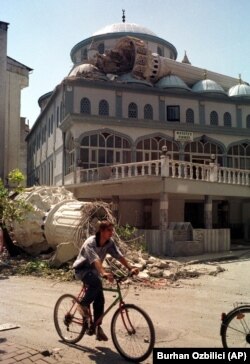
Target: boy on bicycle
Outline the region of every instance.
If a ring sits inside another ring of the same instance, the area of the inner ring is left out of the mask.
[[[84,282],[88,287],[86,293],[81,302],[79,309],[83,316],[87,317],[89,313],[88,308],[91,303],[93,303],[94,321],[95,322],[101,317],[104,311],[104,305],[105,301],[102,286],[102,282],[101,277],[108,279],[111,283],[113,280],[113,276],[111,272],[107,272],[103,266],[103,262],[107,254],[109,254],[120,262],[133,274],[138,274],[139,272],[138,268],[132,267],[116,245],[112,238],[114,227],[113,223],[105,220],[100,222],[98,231],[95,235],[91,236],[85,240],[73,265],[76,277]],[[101,327],[101,322],[96,328],[96,339],[100,341],[107,341],[108,339]]]

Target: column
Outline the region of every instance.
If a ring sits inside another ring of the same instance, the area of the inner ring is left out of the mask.
[[[162,231],[166,231],[168,227],[168,210],[169,204],[168,197],[168,193],[164,192],[161,192],[160,199],[160,230]]]
[[[213,225],[212,224],[212,197],[208,195],[205,195],[204,217],[205,221],[205,228],[208,229],[212,229]]]
[[[115,217],[117,224],[119,220],[119,196],[117,195],[113,195],[112,198],[112,210],[113,216]]]

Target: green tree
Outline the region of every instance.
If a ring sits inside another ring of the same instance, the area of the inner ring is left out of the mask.
[[[16,250],[13,244],[9,235],[9,231],[11,228],[11,223],[14,221],[21,221],[24,219],[26,212],[31,210],[32,208],[31,204],[26,203],[24,199],[17,197],[24,189],[23,184],[25,177],[19,169],[13,169],[8,175],[7,179],[8,183],[8,187],[4,186],[2,179],[0,177],[0,228],[2,228],[4,235],[5,244],[7,249],[11,255],[15,255]]]

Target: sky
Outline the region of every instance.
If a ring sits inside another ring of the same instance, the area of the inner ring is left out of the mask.
[[[242,79],[250,83],[250,0],[116,0],[0,0],[0,20],[9,23],[7,52],[8,56],[33,69],[29,78],[29,87],[22,90],[21,101],[21,116],[26,117],[29,125],[33,125],[40,112],[38,101],[39,97],[53,90],[68,74],[72,67],[70,56],[71,49],[79,42],[89,37],[98,30],[108,25],[122,22],[122,9],[125,9],[126,22],[139,24],[146,27],[175,46],[178,53],[177,61],[182,61],[185,50],[192,65],[237,78],[241,75]]]

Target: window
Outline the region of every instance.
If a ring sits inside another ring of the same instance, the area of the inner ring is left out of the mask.
[[[230,147],[228,151],[228,157],[227,159],[228,167],[234,168],[245,169],[250,169],[250,142],[245,142],[247,143],[236,144]]]
[[[225,112],[224,115],[223,120],[224,118],[224,126],[226,127],[230,127],[232,126],[231,115],[229,112]]]
[[[80,112],[83,114],[91,114],[91,104],[88,98],[83,98],[81,101],[80,108]]]
[[[146,138],[141,140],[137,143],[136,148],[136,161],[138,162],[150,160],[155,160],[160,159],[160,157],[162,153],[162,147],[167,145],[167,149],[170,156],[170,158],[177,159],[179,159],[179,148],[177,143],[160,136],[154,136],[156,137]]]
[[[101,100],[99,104],[99,115],[101,115],[108,116],[109,114],[109,105],[107,101],[105,100]]]
[[[81,51],[81,60],[83,60],[87,59],[87,48],[83,48]]]
[[[56,119],[56,124],[58,128],[59,125],[59,106],[57,106]]]
[[[190,108],[186,110],[186,123],[192,123],[193,125],[194,121],[194,111]]]
[[[249,114],[246,119],[246,128],[250,128],[250,114]]]
[[[98,51],[100,54],[104,54],[104,43],[100,43],[98,46]]]
[[[167,106],[167,121],[180,121],[180,107],[177,105],[173,105],[175,106]]]
[[[81,141],[80,152],[80,165],[85,169],[92,168],[96,168],[109,165],[120,163],[131,163],[131,143],[124,137],[107,132],[100,132],[100,133],[88,135],[83,137]]]
[[[144,107],[144,119],[151,120],[153,120],[153,109],[151,105],[150,104],[146,104]]]
[[[157,48],[157,52],[159,56],[163,56],[163,54],[162,49],[158,46]]]
[[[134,103],[130,103],[128,107],[128,117],[131,118],[137,118],[138,116],[138,112],[137,105]]]
[[[210,125],[217,126],[218,124],[218,115],[216,111],[212,111],[210,114]]]

